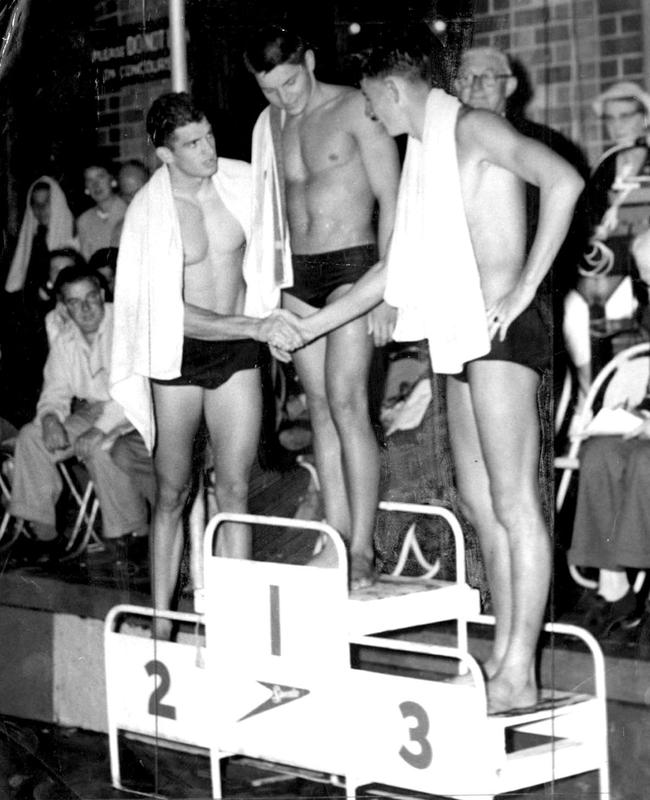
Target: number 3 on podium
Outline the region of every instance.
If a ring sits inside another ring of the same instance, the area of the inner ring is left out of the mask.
[[[431,765],[433,755],[431,745],[427,738],[430,726],[428,715],[420,705],[412,701],[405,701],[398,705],[404,719],[413,718],[416,723],[409,728],[409,739],[418,746],[418,752],[413,752],[405,746],[400,747],[399,754],[406,763],[417,769],[425,769]]]

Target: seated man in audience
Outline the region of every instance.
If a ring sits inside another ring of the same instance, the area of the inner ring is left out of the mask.
[[[75,455],[84,462],[94,483],[102,514],[102,528],[105,539],[113,543],[121,537],[147,535],[147,511],[145,502],[131,476],[113,461],[110,450],[119,437],[132,431],[121,406],[110,398],[108,388],[113,321],[112,306],[105,304],[99,278],[84,268],[66,267],[57,278],[54,290],[73,322],[54,341],[44,369],[44,381],[35,419],[20,430],[16,444],[11,506],[12,516],[30,522],[33,531],[42,544],[39,556],[54,558],[58,549],[55,506],[63,484],[56,463]]]
[[[632,587],[629,573],[650,568],[650,390],[633,413],[639,415],[638,424],[625,434],[596,436],[588,439],[581,448],[579,486],[571,549],[569,553],[569,561],[577,566],[599,568],[598,587],[590,596],[583,623],[595,636],[604,637],[617,628],[635,628],[642,618],[647,592],[647,585],[636,595]],[[640,277],[646,285],[650,283],[650,231],[633,239],[631,249]],[[642,359],[636,362],[642,369],[648,363]]]

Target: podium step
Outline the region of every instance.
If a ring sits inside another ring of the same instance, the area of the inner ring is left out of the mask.
[[[465,584],[434,579],[426,580],[403,577],[382,576],[376,583],[369,587],[351,592],[348,603],[348,631],[352,636],[416,626],[475,615],[479,612],[480,599],[478,591]]]

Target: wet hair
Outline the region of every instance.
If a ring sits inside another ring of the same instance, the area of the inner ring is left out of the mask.
[[[398,75],[412,82],[424,82],[430,86],[439,88],[447,86],[444,51],[440,41],[423,23],[391,34],[383,34],[376,44],[361,53],[358,58],[358,66],[362,76],[368,78],[382,78],[392,75]]]
[[[80,268],[86,268],[86,262],[83,256],[78,251],[71,247],[64,247],[66,248],[61,248],[50,251],[48,257],[50,263],[55,257],[68,258],[73,261],[73,266]]]
[[[206,118],[204,112],[196,106],[188,93],[184,92],[171,92],[159,96],[152,104],[147,114],[146,121],[146,130],[154,147],[169,146],[173,144],[174,134],[177,129],[193,122],[200,122]]]
[[[265,26],[257,31],[250,39],[244,53],[244,61],[248,70],[253,73],[264,73],[269,72],[281,64],[304,64],[306,51],[311,49],[305,39],[299,34],[279,26]]]
[[[54,283],[53,292],[59,299],[63,301],[63,289],[67,286],[85,280],[89,281],[100,291],[103,289],[98,273],[91,271],[87,265],[78,266],[73,266],[65,267],[58,275]]]

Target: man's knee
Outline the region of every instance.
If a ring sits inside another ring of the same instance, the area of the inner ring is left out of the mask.
[[[223,476],[215,476],[215,492],[219,507],[227,510],[228,506],[232,505],[238,508],[247,504],[249,488],[249,481],[248,476],[240,475],[225,475]]]
[[[189,494],[190,486],[186,484],[179,485],[167,479],[164,475],[157,474],[156,497],[155,501],[157,510],[167,513],[174,513],[182,510]]]
[[[27,446],[28,447],[34,443],[41,444],[42,442],[42,429],[36,422],[29,422],[22,427],[19,431],[16,438],[15,451],[17,452],[21,449]]]
[[[332,416],[335,421],[345,423],[367,418],[368,414],[368,410],[367,393],[366,389],[357,382],[353,382],[350,386],[334,388],[329,395],[329,405]]]
[[[317,393],[319,394],[308,394],[307,399],[310,419],[313,425],[323,424],[327,422],[331,419],[331,413],[329,401],[325,394]]]

